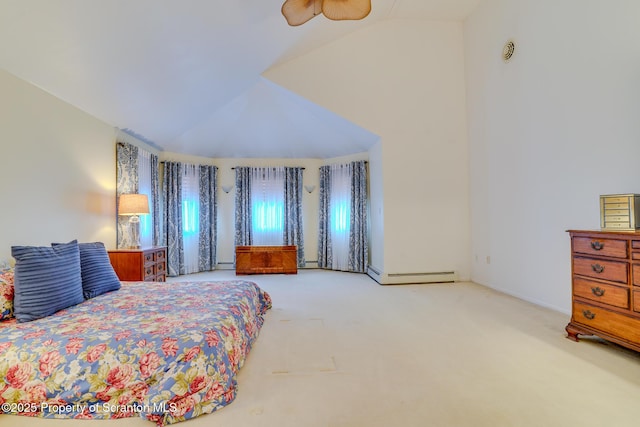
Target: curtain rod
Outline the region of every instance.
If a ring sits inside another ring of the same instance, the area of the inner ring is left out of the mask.
[[[235,167],[231,167],[231,170],[235,170],[237,168]],[[303,167],[300,167],[300,169],[304,170],[307,168]],[[270,167],[273,169],[277,169],[277,167]]]

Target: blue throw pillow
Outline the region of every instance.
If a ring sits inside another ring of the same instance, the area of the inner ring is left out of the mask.
[[[89,299],[108,292],[120,289],[121,283],[110,262],[108,254],[103,243],[98,242],[92,243],[79,243],[82,285],[84,298]]]
[[[69,243],[49,247],[15,246],[11,247],[12,255],[16,261],[14,272],[14,314],[18,322],[25,322],[48,316],[60,310],[84,302],[80,265],[80,254],[77,240]]]

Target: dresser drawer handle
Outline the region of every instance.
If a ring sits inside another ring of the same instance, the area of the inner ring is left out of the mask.
[[[605,269],[605,267],[601,265],[596,263],[591,265],[593,271],[597,273],[602,273]]]
[[[592,241],[591,244],[592,249],[599,251],[603,249],[605,244],[597,241]]]
[[[605,294],[605,290],[601,288],[597,287],[592,287],[591,289],[592,293],[596,296],[601,297]]]
[[[588,320],[592,320],[595,318],[596,314],[591,312],[590,310],[583,310],[582,312],[584,317],[588,319]]]

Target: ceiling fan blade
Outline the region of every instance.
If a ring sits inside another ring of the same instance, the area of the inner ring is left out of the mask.
[[[321,13],[322,7],[322,0],[286,0],[282,6],[281,10],[283,15],[286,19],[288,24],[291,26],[298,26],[306,22]]]
[[[371,0],[324,0],[322,3],[322,12],[328,19],[335,20],[357,20],[365,18],[371,12]]]

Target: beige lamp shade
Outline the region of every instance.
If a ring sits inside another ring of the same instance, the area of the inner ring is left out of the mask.
[[[122,194],[119,198],[118,215],[134,215],[149,214],[149,205],[147,195],[143,194]]]

